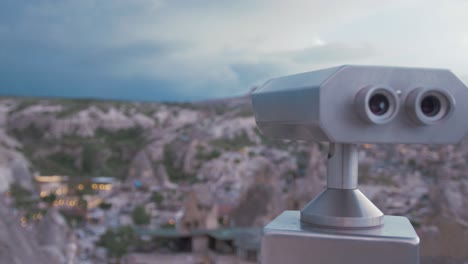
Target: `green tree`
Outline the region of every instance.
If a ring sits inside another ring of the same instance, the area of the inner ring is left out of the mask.
[[[78,205],[77,206],[79,209],[86,210],[88,206],[88,203],[84,198],[80,197],[78,201]]]
[[[51,194],[46,196],[42,198],[42,200],[50,205],[54,204],[53,203],[57,198],[57,196],[53,193]]]
[[[103,202],[99,204],[99,208],[105,210],[110,210],[108,209],[112,208],[112,203]]]
[[[132,213],[132,217],[135,224],[138,225],[148,225],[150,222],[151,218],[149,214],[146,211],[143,205],[138,205],[140,206],[136,206]]]
[[[174,149],[173,150],[174,146],[169,146],[171,145],[167,144],[164,146],[163,153],[163,164],[168,174],[170,180],[174,182],[189,181],[196,181],[196,177],[194,174],[185,172],[182,166],[181,167],[181,162],[178,160],[177,155]]]
[[[13,199],[16,207],[21,209],[28,210],[32,209],[32,208],[35,203],[35,202],[32,197],[32,193],[28,190],[17,184],[11,184],[9,192]]]
[[[83,147],[82,154],[82,172],[86,175],[90,175],[94,173],[95,172],[95,168],[98,167],[98,154],[99,148],[94,144],[90,143],[86,143]]]
[[[164,200],[164,196],[159,192],[154,191],[152,194],[151,199],[151,201],[157,204],[157,205],[161,205],[161,204]]]
[[[98,245],[103,247],[107,249],[110,256],[119,258],[126,254],[129,250],[129,248],[137,243],[137,237],[134,232],[133,228],[129,226],[124,226],[115,230],[109,229],[102,235],[97,243]]]
[[[81,197],[84,195],[92,195],[96,193],[96,191],[92,189],[91,183],[87,182],[83,182],[82,185],[83,186],[81,190],[76,187],[81,184],[78,184],[74,187],[76,190],[77,195]]]

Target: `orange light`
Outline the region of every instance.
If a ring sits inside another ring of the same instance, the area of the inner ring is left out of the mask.
[[[22,227],[26,227],[27,225],[27,219],[23,216],[22,218],[21,216],[20,222]]]
[[[371,144],[365,144],[363,145],[365,149],[371,149],[373,145]]]
[[[175,223],[174,219],[170,219],[169,222],[170,225],[174,225]]]
[[[61,182],[65,180],[66,180],[66,176],[36,176],[35,179],[37,182],[44,183]]]
[[[84,190],[84,185],[82,184],[80,184],[77,186],[78,190]]]

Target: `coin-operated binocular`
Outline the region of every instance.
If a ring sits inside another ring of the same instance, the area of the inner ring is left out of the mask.
[[[278,139],[307,140],[330,142],[327,169],[327,188],[300,211],[285,211],[264,228],[261,253],[261,262],[267,264],[285,264],[314,263],[327,264],[350,263],[410,264],[419,263],[419,238],[408,219],[401,216],[386,216],[358,190],[358,160],[356,143],[389,143],[450,144],[459,142],[468,132],[468,103],[456,103],[468,101],[468,88],[449,70],[435,69],[345,65],[339,67],[298,74],[270,80],[253,92],[252,100],[256,123],[265,136]]]

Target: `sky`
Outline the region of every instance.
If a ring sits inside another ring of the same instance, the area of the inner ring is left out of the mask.
[[[235,1],[207,0],[0,0],[0,95],[47,96],[158,101],[182,101],[203,100],[243,95],[253,87],[271,78],[345,64],[383,65],[449,68],[463,80],[468,82],[468,0],[423,1],[394,0],[390,1],[366,0],[345,1],[341,0],[241,0]]]

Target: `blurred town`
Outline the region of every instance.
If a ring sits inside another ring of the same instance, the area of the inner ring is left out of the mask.
[[[259,256],[262,227],[284,210],[299,210],[325,187],[327,145],[318,143],[275,141],[264,138],[256,128],[248,96],[230,99],[195,103],[144,103],[49,99],[5,98],[0,100],[0,263],[256,263]],[[385,214],[404,215],[410,219],[422,240],[423,263],[465,263],[468,259],[468,178],[467,174],[468,140],[457,145],[439,146],[405,145],[359,145],[359,187]]]

